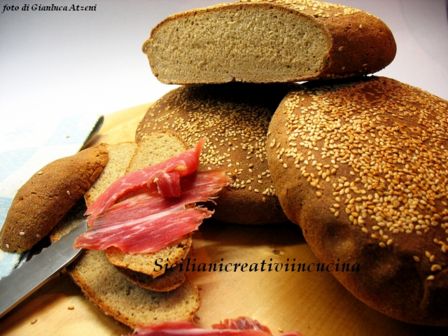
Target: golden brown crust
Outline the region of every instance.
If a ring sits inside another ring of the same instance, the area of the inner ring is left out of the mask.
[[[279,10],[294,14],[299,17],[306,16],[320,26],[328,44],[327,51],[322,57],[324,61],[318,72],[311,73],[295,74],[284,77],[250,80],[233,76],[219,76],[219,80],[211,81],[207,79],[201,79],[199,75],[192,79],[165,78],[156,71],[155,76],[165,83],[184,84],[218,83],[235,81],[264,83],[281,82],[293,82],[317,79],[342,78],[374,73],[382,69],[392,62],[396,53],[396,44],[392,33],[386,24],[375,16],[355,8],[312,0],[242,0],[234,3],[224,3],[208,7],[191,10],[169,16],[157,25],[151,32],[150,38],[142,45],[143,52],[148,55],[149,61],[153,70],[157,68],[156,64],[158,60],[157,54],[150,57],[153,40],[158,32],[165,25],[180,19],[212,13],[220,13],[227,10],[242,11],[248,8],[258,8],[262,10],[269,10],[274,7]],[[279,58],[283,57],[279,54]]]
[[[358,298],[371,307],[391,317],[413,323],[433,325],[448,325],[448,314],[445,303],[448,298],[448,215],[448,179],[442,168],[448,158],[448,137],[447,102],[420,90],[391,79],[371,77],[333,85],[317,86],[309,85],[288,95],[281,104],[273,117],[268,138],[268,159],[278,196],[287,216],[302,227],[305,238],[316,255],[323,263],[356,263],[360,265],[360,272],[333,272],[334,276]]]
[[[292,86],[288,85],[252,86],[235,84],[223,86],[217,85],[182,87],[172,91],[160,99],[150,108],[137,129],[135,141],[140,142],[149,134],[162,131],[173,132],[192,148],[201,138],[205,138],[206,142],[201,157],[201,169],[224,169],[232,180],[231,185],[222,191],[218,198],[214,218],[226,222],[241,224],[264,224],[284,222],[285,218],[273,193],[272,183],[267,165],[265,146],[266,133],[271,115],[284,95]]]
[[[49,233],[52,229],[85,193],[100,175],[108,160],[107,148],[103,145],[99,145],[82,151],[72,156],[57,160],[44,167],[31,177],[18,191],[13,201],[1,232],[0,245],[3,250],[11,252],[22,252],[27,250]]]

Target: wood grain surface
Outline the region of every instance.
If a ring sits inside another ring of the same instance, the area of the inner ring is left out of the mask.
[[[206,327],[225,318],[241,316],[250,316],[269,326],[274,334],[284,331],[296,330],[307,336],[322,335],[411,335],[448,334],[446,329],[437,329],[414,326],[393,320],[372,310],[351,296],[329,273],[317,272],[231,272],[188,272],[189,278],[200,287],[201,307],[198,313],[198,322]],[[81,292],[66,274],[62,274],[46,285],[0,321],[0,335],[62,335],[127,335],[131,330],[108,317],[84,298]],[[262,263],[290,263],[293,259],[301,263],[313,263],[317,261],[304,241],[299,228],[293,224],[253,227],[231,225],[210,221],[201,226],[200,230],[194,235],[194,253],[190,260],[197,266],[201,263]],[[94,142],[109,142],[132,141],[137,124],[150,104],[146,104],[106,116],[105,124]]]

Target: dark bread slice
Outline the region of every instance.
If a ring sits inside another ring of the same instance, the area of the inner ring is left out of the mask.
[[[137,129],[136,136],[137,143],[157,132],[173,132],[191,148],[202,138],[207,138],[201,157],[201,169],[224,169],[232,180],[230,186],[223,190],[218,198],[214,218],[226,222],[241,224],[265,224],[278,223],[286,221],[274,192],[266,160],[265,141],[270,118],[283,97],[295,85],[254,85],[231,84],[227,85],[212,85],[181,87],[170,92],[153,104],[148,110]]]
[[[168,269],[178,264],[186,257],[191,247],[192,240],[190,236],[156,253],[136,254],[127,254],[113,248],[106,250],[106,256],[109,261],[116,266],[148,275],[155,278],[161,276],[165,271],[165,266],[161,269],[157,266],[156,261],[166,263]],[[165,160],[187,149],[183,143],[178,140],[178,138],[168,133],[160,133],[151,134],[139,143],[127,167],[127,172],[131,172],[145,167]],[[171,286],[169,281],[166,286]]]
[[[172,266],[180,264],[187,256],[190,250],[192,243],[192,238],[190,236],[180,241],[167,247],[160,251],[154,253],[132,254],[123,253],[119,250],[114,248],[110,248],[106,250],[106,257],[112,264],[118,267],[145,274],[154,278],[156,278],[164,274],[166,270],[172,267]],[[163,268],[159,266],[163,264]]]
[[[8,213],[0,235],[0,245],[2,250],[12,252],[23,252],[29,249],[49,233],[64,216],[86,192],[99,177],[108,160],[107,148],[103,145],[99,145],[81,151],[74,155],[57,160],[45,166],[31,177],[18,191],[14,198]]]
[[[280,105],[271,121],[268,138],[268,159],[278,197],[288,218],[301,226],[306,240],[317,257],[324,263],[359,263],[360,272],[333,272],[334,276],[356,297],[371,307],[391,317],[411,323],[448,326],[448,187],[446,164],[448,160],[448,102],[421,90],[388,78],[372,77],[332,85],[316,86],[310,83],[303,88],[290,93]]]
[[[181,321],[192,320],[195,313],[199,308],[200,302],[198,289],[187,281],[181,286],[173,291],[162,293],[153,292],[132,284],[124,274],[108,262],[103,253],[98,251],[86,251],[70,271],[71,276],[89,300],[98,306],[106,314],[132,328],[170,321]]]
[[[395,58],[396,46],[391,30],[378,18],[355,8],[311,0],[245,0],[232,3],[225,3],[209,7],[192,10],[170,16],[157,25],[152,31],[150,37],[143,45],[143,51],[147,56],[154,75],[163,83],[186,84],[241,82],[263,83],[300,81],[314,79],[345,77],[376,72],[389,64]]]
[[[91,205],[96,198],[112,183],[126,173],[126,170],[129,163],[136,150],[137,145],[133,142],[124,142],[111,145],[107,144],[109,155],[109,161],[98,179],[85,194],[84,197],[87,206]]]

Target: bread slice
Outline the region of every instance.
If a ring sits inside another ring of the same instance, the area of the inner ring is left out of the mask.
[[[164,274],[166,270],[172,267],[172,266],[180,264],[187,256],[190,250],[192,243],[192,238],[190,237],[184,239],[179,242],[167,247],[160,251],[154,253],[134,254],[130,254],[124,253],[119,250],[114,248],[110,248],[105,251],[107,258],[114,266],[123,268],[148,275],[154,278],[156,278]]]
[[[83,150],[74,155],[57,160],[45,166],[31,177],[18,191],[13,200],[0,234],[0,246],[2,250],[12,252],[23,252],[29,249],[47,235],[93,184],[100,175],[108,160],[107,148],[103,145],[98,146]]]
[[[371,307],[391,317],[412,323],[448,326],[448,178],[446,167],[448,160],[448,102],[421,90],[388,78],[374,77],[332,85],[319,86],[309,83],[303,88],[290,93],[283,101],[272,118],[268,140],[268,160],[277,193],[287,217],[301,226],[305,238],[312,250],[324,265],[332,265],[335,277],[354,295]]]
[[[96,198],[113,182],[125,174],[131,158],[133,156],[137,146],[134,142],[125,142],[111,145],[106,145],[109,149],[109,162],[98,179],[85,194],[84,197],[87,206],[91,205]]]
[[[174,266],[167,270],[162,276],[154,278],[145,274],[129,270],[125,268],[117,268],[121,271],[127,276],[129,280],[138,286],[142,288],[157,292],[166,292],[171,291],[181,286],[186,280],[185,270],[181,270],[179,266]]]
[[[187,84],[241,82],[265,83],[272,82],[291,82],[322,78],[348,77],[376,72],[390,63],[395,56],[396,46],[392,33],[380,19],[363,11],[349,7],[311,0],[244,0],[233,3],[226,3],[176,14],[165,19],[152,30],[150,37],[143,45],[143,51],[147,56],[154,75],[163,83]]]
[[[136,254],[130,254],[124,253],[117,249],[111,248],[106,251],[106,257],[112,264],[116,266],[148,275],[154,278],[161,275],[169,268],[182,262],[187,255],[191,247],[192,241],[191,236],[156,253]],[[178,138],[168,133],[160,133],[156,132],[149,135],[139,143],[135,152],[127,168],[127,172],[131,172],[142,168],[165,160],[187,149],[183,143],[178,140]],[[162,262],[166,264],[166,268],[159,268],[156,263]]]
[[[71,275],[86,296],[104,312],[131,328],[160,323],[167,321],[183,321],[193,319],[195,313],[199,308],[200,302],[198,289],[187,281],[180,287],[172,291],[164,293],[159,293],[143,289],[129,282],[128,278],[115,267],[109,263],[102,252],[96,251],[86,251],[70,271]]]
[[[266,158],[265,142],[270,118],[283,97],[295,85],[247,85],[236,83],[227,85],[209,85],[181,87],[169,92],[150,107],[138,127],[136,133],[136,140],[139,144],[147,137],[158,132],[173,132],[191,147],[201,138],[207,138],[201,157],[201,169],[224,169],[232,180],[231,184],[220,193],[215,211],[214,218],[224,222],[243,224],[265,224],[280,223],[286,221],[274,192]]]

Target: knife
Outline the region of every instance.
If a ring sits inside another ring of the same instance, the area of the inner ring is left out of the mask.
[[[78,236],[86,231],[87,227],[86,219],[83,216],[83,211],[76,207],[76,213],[68,215],[60,223],[66,227],[74,229],[57,241],[45,248],[38,254],[34,256],[12,272],[10,275],[0,280],[0,318],[10,311],[34,292],[40,288],[63,268],[76,259],[82,250],[73,247],[74,241]]]

